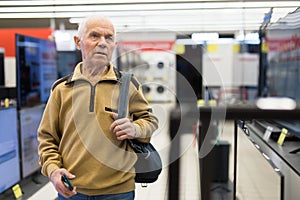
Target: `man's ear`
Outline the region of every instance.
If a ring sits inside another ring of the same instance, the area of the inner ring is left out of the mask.
[[[74,41],[77,49],[80,50],[81,50],[80,47],[80,40],[79,36],[74,36]]]

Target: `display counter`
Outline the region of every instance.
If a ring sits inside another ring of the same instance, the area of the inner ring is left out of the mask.
[[[268,140],[264,139],[265,132],[257,123],[253,122],[251,123],[246,123],[243,129],[246,133],[249,138],[255,145],[263,155],[273,166],[281,175],[283,179],[281,187],[281,199],[291,200],[294,199],[298,199],[300,195],[299,187],[300,183],[300,151],[298,154],[297,151],[300,147],[300,141],[295,139],[296,140],[289,140],[284,142],[282,146],[278,144],[276,140],[270,139]]]
[[[199,147],[199,151],[201,154],[201,147],[206,145],[208,141],[212,141],[215,137],[210,136],[207,141],[207,136],[212,135],[210,131],[212,123],[227,120],[234,120],[234,156],[233,160],[234,164],[233,197],[233,199],[236,199],[236,187],[237,155],[237,141],[239,122],[243,121],[241,127],[244,131],[244,126],[246,121],[250,121],[254,119],[261,119],[265,120],[272,119],[285,119],[283,120],[292,119],[290,120],[300,119],[300,109],[298,108],[291,110],[265,110],[257,108],[255,105],[234,105],[225,107],[217,106],[203,106],[199,107],[200,117],[200,122]],[[285,176],[284,195],[284,199],[293,199],[294,193],[297,194],[298,190],[294,191],[293,187],[299,186],[299,170],[296,166],[300,167],[300,162],[299,155],[288,153],[298,147],[300,147],[300,143],[296,142],[281,146],[274,142],[262,141],[258,135],[259,133],[253,126],[249,126],[250,131],[255,141],[264,147],[264,151],[269,154],[272,160],[274,156],[274,163],[278,165],[282,171],[284,178]],[[210,192],[212,171],[211,160],[209,154],[202,157],[200,155],[201,199],[210,199]]]
[[[287,199],[285,200],[296,199],[295,195],[299,197],[299,189],[294,188],[300,185],[299,167],[300,167],[299,153],[291,154],[290,152],[300,147],[299,141],[292,142],[290,141],[285,141],[282,146],[277,144],[275,141],[264,141],[261,136],[263,134],[250,123],[254,120],[274,120],[283,119],[300,120],[300,108],[298,107],[292,110],[266,110],[260,109],[254,105],[231,105],[229,106],[202,106],[198,108],[198,115],[194,114],[194,109],[188,109],[182,112],[180,108],[177,108],[172,111],[170,117],[170,135],[172,139],[177,132],[181,133],[180,128],[178,124],[187,122],[195,121],[194,117],[198,116],[199,122],[199,134],[198,138],[199,150],[200,174],[200,180],[201,200],[207,200],[211,199],[210,193],[212,185],[213,173],[212,158],[210,153],[218,134],[215,134],[214,129],[215,124],[221,125],[227,120],[234,121],[234,126],[233,157],[233,199],[236,199],[237,155],[238,128],[244,131],[248,128],[250,135],[249,139],[260,146],[263,153],[269,156],[275,166],[277,166],[284,178],[281,195],[281,199]],[[179,189],[179,162],[173,162],[169,168],[169,174],[172,177],[169,181],[169,199],[175,200],[180,198],[178,193]],[[179,143],[174,142],[172,146],[173,151],[171,151],[170,158],[174,157],[174,152],[178,152],[177,148]],[[191,115],[189,114],[193,113],[193,119],[186,120],[186,117]]]

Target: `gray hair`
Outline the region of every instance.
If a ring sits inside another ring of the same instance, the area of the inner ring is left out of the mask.
[[[107,21],[111,23],[112,25],[113,23],[112,24],[111,20],[104,16],[98,15],[93,15],[89,16],[83,19],[80,23],[78,27],[78,36],[81,38],[86,30],[86,26],[89,21],[97,19],[98,20]],[[116,35],[116,30],[115,33]]]

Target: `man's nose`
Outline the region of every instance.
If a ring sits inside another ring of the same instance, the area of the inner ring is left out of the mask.
[[[105,37],[101,36],[103,37],[100,37],[97,45],[101,47],[106,47],[107,43],[106,45],[106,41]]]

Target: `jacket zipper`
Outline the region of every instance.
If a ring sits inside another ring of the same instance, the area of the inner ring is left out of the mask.
[[[96,85],[92,86],[94,85],[91,85],[91,90],[90,103],[90,107],[89,108],[90,112],[94,112],[94,103],[95,99],[94,101],[95,97],[95,93]]]
[[[96,88],[99,83],[103,81],[104,80],[98,82],[98,83],[94,85],[90,84],[91,88],[90,102],[89,109],[90,112],[94,112],[95,108],[94,109],[95,102],[95,98]]]

